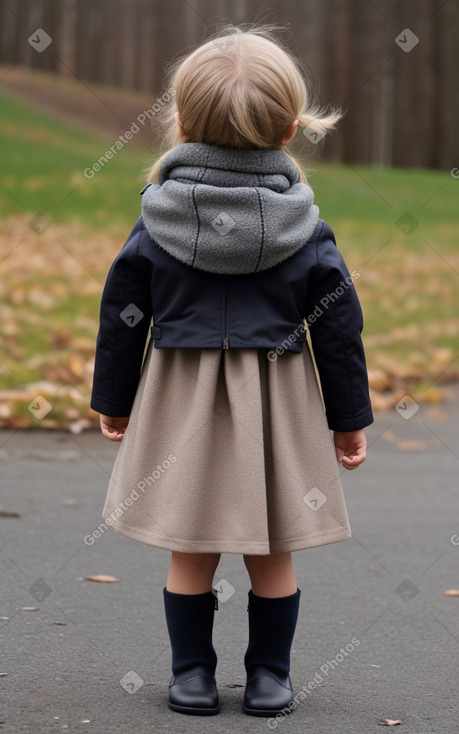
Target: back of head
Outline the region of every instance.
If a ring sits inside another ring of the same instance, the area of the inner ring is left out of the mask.
[[[282,140],[289,126],[297,119],[302,125],[322,133],[333,127],[341,115],[336,111],[326,114],[310,104],[307,88],[301,73],[292,56],[276,41],[269,29],[257,28],[246,31],[231,26],[218,37],[204,43],[178,63],[173,71],[170,84],[175,92],[174,101],[163,121],[165,128],[165,142],[171,147],[187,142],[194,142],[250,149],[279,149],[283,147]],[[150,172],[150,181],[156,182],[163,155]],[[179,115],[183,128],[183,136],[177,122],[175,112]]]

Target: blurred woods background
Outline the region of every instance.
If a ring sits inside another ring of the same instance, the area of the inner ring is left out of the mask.
[[[320,99],[324,104],[331,100],[348,112],[341,126],[341,136],[324,146],[323,159],[347,162],[442,168],[451,167],[458,158],[459,101],[457,91],[459,76],[459,56],[455,42],[459,28],[459,2],[439,0],[310,0],[272,0],[268,3],[249,0],[57,0],[7,0],[0,5],[0,25],[2,32],[0,62],[21,65],[102,84],[159,94],[165,65],[201,41],[211,24],[225,18],[236,22],[271,21],[291,26],[291,33],[284,34],[295,52],[307,64],[313,86],[320,90]],[[408,58],[393,41],[407,27],[419,38],[420,49]],[[26,39],[40,26],[54,39],[47,53],[37,54]]]
[[[458,338],[459,330],[458,294],[459,80],[459,2],[450,0],[0,0],[0,130],[2,153],[0,176],[0,427],[68,427],[76,433],[96,423],[89,404],[100,298],[107,270],[140,213],[140,191],[151,163],[159,154],[156,122],[161,121],[164,70],[227,23],[283,25],[278,36],[298,57],[321,104],[340,106],[345,113],[337,131],[316,144],[300,133],[290,148],[304,166],[322,216],[332,225],[350,270],[358,271],[356,285],[365,315],[364,335],[373,406],[394,410],[406,418],[423,403],[429,420],[442,420],[442,402],[459,376]],[[384,432],[384,438],[410,450],[421,450],[439,439],[403,442],[395,429]]]

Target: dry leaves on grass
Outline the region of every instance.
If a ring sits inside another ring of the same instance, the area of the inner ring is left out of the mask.
[[[123,235],[116,224],[102,233],[82,223],[55,223],[39,235],[31,227],[28,215],[11,215],[0,222],[0,345],[3,372],[0,376],[0,428],[15,429],[31,428],[66,429],[77,435],[90,427],[98,428],[98,416],[90,407],[90,403],[100,298],[108,270],[122,243]],[[439,266],[438,255],[430,257],[412,257],[409,265],[410,279],[404,279],[397,287],[397,303],[387,302],[394,328],[365,336],[373,410],[392,410],[399,399],[408,394],[419,403],[435,405],[444,399],[445,383],[459,379],[459,364],[453,347],[448,345],[459,333],[459,319],[437,316],[424,320],[421,311],[416,323],[400,325],[392,310],[397,306],[404,314],[410,297],[414,315],[423,302],[419,293],[428,293],[432,299],[446,297],[452,304],[456,295],[455,282],[445,276]],[[380,264],[373,283],[370,276],[360,286],[364,309],[378,302],[375,320],[384,304],[386,284],[393,277],[394,265],[392,261]],[[50,403],[50,410],[40,418],[38,396]],[[423,450],[422,446],[408,446],[405,450]],[[35,177],[33,186],[41,186],[42,180]],[[435,385],[424,384],[434,379]]]
[[[388,726],[392,726],[399,725],[402,723],[401,720],[384,719],[384,720],[379,721],[380,726],[381,725]]]
[[[77,223],[65,225],[55,223],[38,238],[30,226],[27,216],[16,215],[2,221],[0,227],[0,336],[3,370],[0,389],[0,428],[66,428],[77,434],[97,424],[97,415],[89,408],[98,320],[98,305],[108,267],[119,247],[119,233],[98,234]],[[49,415],[38,417],[28,406],[35,407],[37,396],[43,396],[50,404]]]
[[[93,575],[85,577],[84,576],[84,580],[95,581],[93,582],[110,583],[119,582],[119,579],[116,578],[112,576],[108,575],[98,574],[100,575]]]

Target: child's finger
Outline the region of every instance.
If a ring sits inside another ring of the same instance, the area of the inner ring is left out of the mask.
[[[105,437],[112,441],[121,441],[124,435],[124,431],[120,431],[115,428],[111,426],[104,425],[101,430],[104,437]]]
[[[365,449],[359,449],[359,453],[355,454],[350,453],[349,455],[343,457],[343,466],[348,469],[354,469],[358,467],[365,460],[366,456]]]

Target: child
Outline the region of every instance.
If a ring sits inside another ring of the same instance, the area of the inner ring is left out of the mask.
[[[304,81],[294,61],[264,30],[231,29],[224,35],[202,45],[177,66],[172,81],[173,100],[169,112],[171,149],[155,164],[142,198],[142,215],[112,266],[103,292],[91,406],[99,413],[103,436],[121,443],[102,515],[120,534],[173,552],[163,599],[172,650],[172,677],[169,688],[169,708],[187,714],[212,715],[221,710],[215,681],[216,655],[211,638],[217,595],[211,588],[221,553],[242,553],[251,583],[248,610],[249,641],[244,660],[247,677],[243,708],[246,714],[269,717],[291,709],[290,653],[300,602],[291,552],[344,540],[351,536],[340,479],[340,466],[353,471],[365,460],[366,444],[363,428],[373,422],[361,336],[362,314],[351,276],[336,246],[331,228],[321,220],[302,171],[286,150],[300,125],[323,133],[334,125],[340,115],[310,108]],[[306,320],[322,389],[323,403],[305,333]]]

